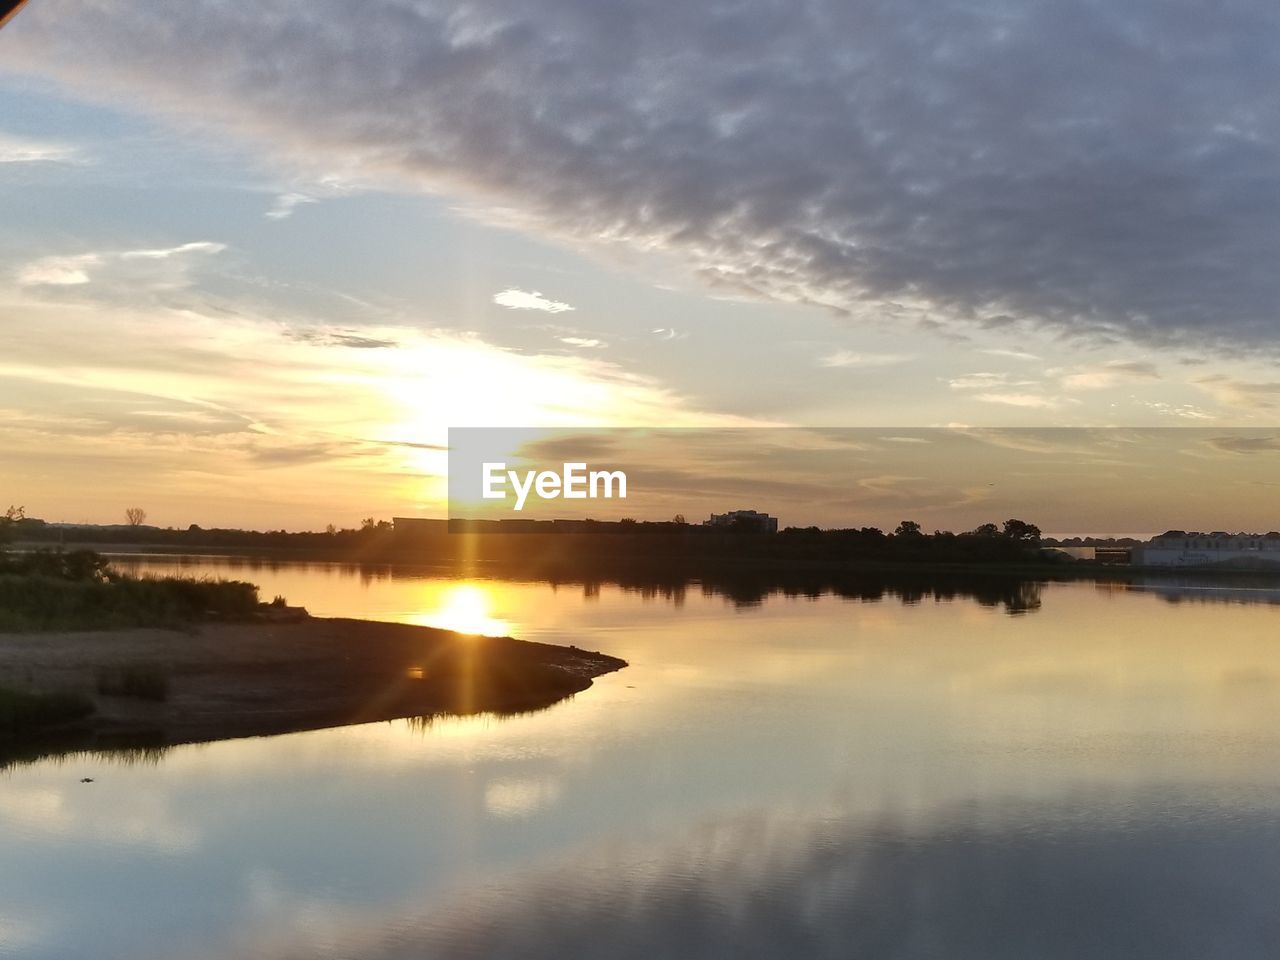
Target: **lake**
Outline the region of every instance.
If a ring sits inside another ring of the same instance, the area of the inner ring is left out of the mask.
[[[152,556],[118,561],[122,570],[247,578],[319,615],[387,619],[599,649],[632,662],[572,699],[533,715],[405,721],[177,748],[154,754],[80,754],[0,771],[0,957],[48,960],[276,958],[760,958],[1197,960],[1278,956],[1280,941],[1280,593],[1263,590],[1051,582],[989,592],[870,589],[859,595],[728,597],[723,592],[450,578],[424,570]]]

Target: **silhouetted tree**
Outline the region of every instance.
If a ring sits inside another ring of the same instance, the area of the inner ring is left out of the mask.
[[[922,536],[921,529],[921,525],[917,522],[909,520],[902,520],[893,533],[897,537],[912,538]]]
[[[139,527],[145,522],[147,515],[145,510],[139,507],[131,507],[126,509],[125,514],[128,525],[132,527]]]
[[[20,521],[25,519],[25,507],[10,505],[0,519],[0,547],[11,539],[14,526]]]
[[[1038,545],[1041,539],[1041,531],[1038,526],[1016,519],[1008,519],[1003,526],[1003,535],[1010,540],[1021,545],[1032,546]]]

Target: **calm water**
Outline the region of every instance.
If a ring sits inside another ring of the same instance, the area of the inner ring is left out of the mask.
[[[204,559],[182,569],[250,579],[320,614],[391,619],[599,648],[633,662],[577,697],[536,715],[387,724],[180,748],[144,761],[90,754],[0,772],[0,956],[31,958],[557,958],[1154,958],[1256,958],[1280,955],[1280,607],[1268,592],[1117,589],[1082,583],[1045,585],[1026,613],[964,597],[916,602],[774,597],[746,606],[694,589],[679,597],[489,580],[462,581],[324,565],[257,567]],[[134,566],[167,573],[178,562],[147,560]]]

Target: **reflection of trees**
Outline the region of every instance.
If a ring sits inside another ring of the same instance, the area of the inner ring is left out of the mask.
[[[677,563],[632,563],[618,564],[569,562],[541,563],[486,562],[479,564],[435,564],[429,565],[344,562],[325,562],[218,556],[216,562],[238,572],[295,570],[358,579],[365,586],[375,582],[447,577],[490,578],[580,588],[586,600],[598,599],[602,586],[611,585],[647,600],[667,602],[677,609],[683,607],[691,589],[707,597],[721,597],[741,608],[756,606],[773,596],[815,599],[829,595],[862,602],[896,600],[905,605],[969,599],[985,607],[999,607],[1013,615],[1039,610],[1044,580],[984,569],[979,571],[870,571],[844,572],[828,570],[734,569],[681,568]],[[182,567],[208,565],[210,557],[180,556],[172,558]],[[130,560],[116,559],[115,565],[128,570]]]
[[[555,584],[580,584],[585,597],[597,597],[602,585],[609,584],[647,600],[661,599],[678,608],[684,605],[689,588],[697,589],[705,597],[723,597],[739,608],[758,606],[771,597],[817,599],[826,595],[868,603],[896,600],[907,606],[929,601],[944,602],[969,599],[988,607],[1002,607],[1010,614],[1032,613],[1040,608],[1043,581],[990,575],[937,574],[921,575],[897,574],[864,574],[837,576],[788,573],[739,572],[686,578],[678,575],[619,575],[595,578],[556,577]]]
[[[898,600],[905,605],[916,605],[930,600],[941,602],[969,599],[987,607],[1003,607],[1008,613],[1025,613],[1040,609],[1042,582],[1028,579],[987,575],[941,574],[860,574],[839,576],[783,574],[773,575],[760,574],[701,578],[704,591],[724,596],[739,606],[757,604],[771,596],[815,599],[828,594],[865,603]]]
[[[58,767],[71,766],[78,767],[90,759],[97,765],[104,764],[123,767],[158,766],[173,747],[164,742],[163,736],[157,731],[131,731],[96,737],[93,748],[87,748],[84,743],[85,737],[79,731],[65,731],[39,737],[34,742],[8,741],[0,744],[0,770],[40,763],[51,763]],[[187,744],[190,749],[203,749],[207,743]]]
[[[115,734],[98,734],[91,736],[92,746],[85,745],[86,737],[81,731],[70,730],[38,738],[31,742],[9,740],[0,742],[0,773],[11,768],[43,764],[79,769],[88,762],[96,766],[140,767],[157,767],[174,751],[199,751],[210,747],[215,741],[169,743],[160,730],[125,731]],[[555,704],[549,703],[525,708],[484,710],[467,713],[444,710],[434,713],[399,717],[412,732],[420,736],[429,733],[440,720],[480,716],[501,720],[529,716],[545,711]],[[322,736],[331,731],[321,728],[302,732]],[[562,700],[571,700],[576,695],[568,694]]]

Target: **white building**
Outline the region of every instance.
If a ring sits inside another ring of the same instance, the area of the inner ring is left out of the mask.
[[[1231,563],[1243,566],[1270,564],[1280,565],[1280,533],[1255,534],[1218,532],[1207,533],[1172,530],[1153,538],[1145,545],[1135,549],[1133,560],[1135,564],[1158,566],[1202,566],[1223,563]]]

